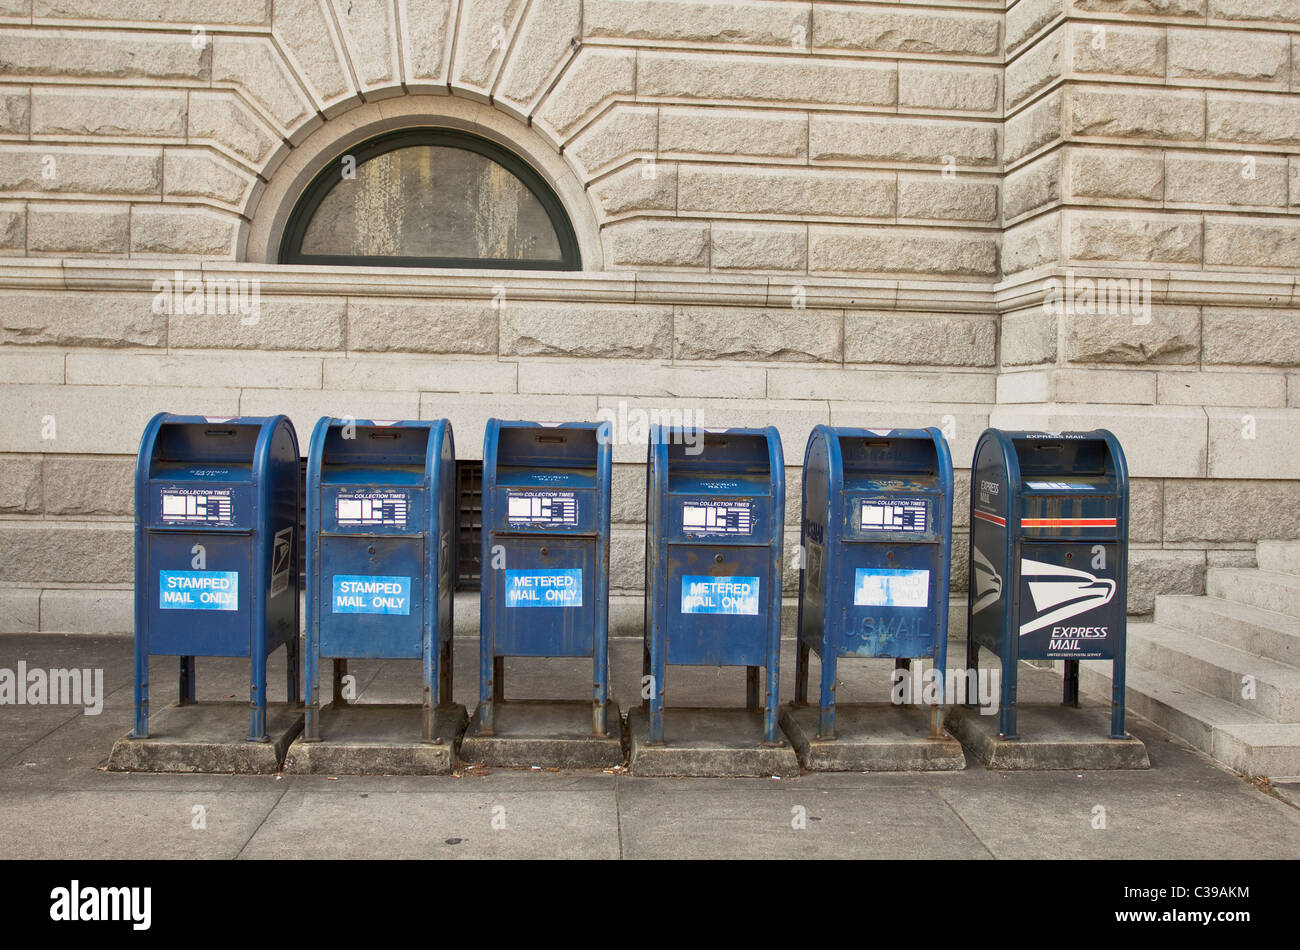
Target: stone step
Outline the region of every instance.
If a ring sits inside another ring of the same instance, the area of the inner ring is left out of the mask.
[[[1256,656],[1262,656],[1300,669],[1300,620],[1280,613],[1213,597],[1186,595],[1159,595],[1155,602],[1155,622],[1160,625],[1182,629]]]
[[[1206,695],[1233,703],[1276,723],[1300,723],[1300,670],[1272,660],[1253,655],[1184,630],[1158,624],[1130,624],[1128,630],[1128,656],[1131,663],[1146,670],[1155,670]],[[1247,676],[1253,678],[1251,697],[1246,699]]]
[[[1247,776],[1280,779],[1300,775],[1300,724],[1276,724],[1231,703],[1205,695],[1160,673],[1144,669],[1130,663],[1126,672],[1126,708],[1148,719],[1229,767]],[[1110,663],[1081,663],[1080,689],[1108,700],[1111,692]]]
[[[1300,618],[1300,576],[1284,573],[1245,568],[1209,568],[1206,577],[1206,593],[1210,596],[1278,612]]]
[[[1300,575],[1300,541],[1260,541],[1257,545],[1257,564],[1260,569],[1267,571]]]

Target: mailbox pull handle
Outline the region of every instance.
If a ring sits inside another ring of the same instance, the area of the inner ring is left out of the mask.
[[[567,437],[554,435],[537,435],[535,438],[536,442],[540,443],[555,444],[562,444],[567,442]]]
[[[372,431],[369,435],[369,439],[386,439],[395,440],[401,438],[401,434],[398,432],[389,431],[383,432]]]
[[[227,437],[234,436],[235,432],[234,429],[222,429],[210,428],[204,431],[206,436],[225,436]]]

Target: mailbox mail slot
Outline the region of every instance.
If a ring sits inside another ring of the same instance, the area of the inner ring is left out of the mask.
[[[1065,667],[1064,701],[1078,706],[1078,662],[1090,659],[1113,659],[1112,738],[1124,738],[1124,708],[1128,535],[1128,479],[1125,457],[1118,441],[1108,430],[1057,433],[1015,432],[987,429],[977,444],[972,470],[968,666],[976,670],[980,646],[996,651],[1002,663],[1000,731],[1003,738],[1017,739],[1016,700],[1019,659],[1063,659]]]
[[[644,672],[649,678],[649,743],[662,743],[666,665],[746,666],[747,670],[747,706],[758,708],[758,668],[766,666],[765,743],[779,742],[778,721],[782,546],[784,519],[784,462],[779,434],[775,428],[707,430],[688,441],[683,430],[656,426],[650,432],[647,508],[647,562]]]
[[[250,741],[266,740],[266,657],[281,645],[286,646],[289,702],[298,701],[299,578],[297,568],[299,487],[297,438],[287,417],[219,419],[158,413],[146,426],[139,451],[135,480],[135,738],[148,737],[148,658],[153,655],[180,656],[180,704],[195,702],[195,657],[250,657]]]
[[[348,658],[418,658],[423,660],[423,739],[433,740],[434,706],[452,699],[453,589],[455,578],[455,455],[452,429],[448,420],[380,422],[322,418],[317,422],[310,441],[307,476],[307,567],[308,581],[305,671],[307,682],[305,739],[319,740],[318,660],[325,657],[335,658],[335,698],[341,699],[341,677]]]
[[[870,430],[819,425],[812,431],[805,454],[802,483],[802,547],[795,702],[806,703],[809,650],[821,657],[819,739],[834,738],[836,674],[839,657],[893,657],[904,669],[913,658],[934,659],[938,702],[932,707],[932,735],[940,735],[946,653],[951,541],[953,473],[948,445],[938,429],[904,430]]]
[[[608,683],[608,578],[610,517],[611,453],[607,423],[562,423],[510,422],[493,419],[487,423],[484,445],[479,727],[484,734],[493,734],[495,701],[504,699],[503,657],[593,657],[593,735],[607,735]]]

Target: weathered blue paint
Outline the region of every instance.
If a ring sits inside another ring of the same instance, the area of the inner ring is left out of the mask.
[[[755,429],[691,430],[653,426],[650,433],[647,497],[647,570],[643,696],[649,708],[649,742],[663,743],[663,711],[667,665],[747,666],[747,698],[750,709],[758,707],[758,667],[766,667],[764,742],[779,742],[778,723],[781,587],[784,514],[784,464],[780,436],[774,427]]]
[[[455,449],[452,428],[448,420],[384,422],[326,418],[317,421],[309,446],[307,477],[307,616],[305,658],[307,690],[305,740],[319,740],[319,661],[334,657],[334,697],[339,701],[347,658],[419,658],[423,664],[423,739],[433,740],[434,706],[452,702],[453,618],[456,545]]]
[[[1124,709],[1129,501],[1126,459],[1117,438],[1106,430],[1058,433],[987,431],[979,438],[972,466],[970,568],[968,604],[968,668],[976,669],[981,645],[998,653],[1002,666],[1000,735],[1017,739],[1016,696],[1019,659],[1059,659],[1065,661],[1064,702],[1078,706],[1078,662],[1085,659],[1113,659],[1112,738],[1124,738]]]
[[[608,607],[612,461],[609,423],[548,423],[488,420],[484,440],[480,646],[479,726],[485,734],[493,733],[496,701],[504,697],[503,657],[591,657],[593,661],[593,735],[608,736]]]
[[[266,741],[266,659],[280,645],[286,646],[289,702],[298,702],[299,581],[297,568],[299,487],[297,438],[291,423],[285,416],[215,419],[159,413],[148,422],[141,440],[135,476],[135,719],[133,736],[148,736],[149,695],[148,658],[156,654],[180,657],[179,698],[182,705],[195,702],[195,656],[250,657],[250,741]]]
[[[946,441],[938,428],[875,430],[818,425],[810,435],[803,467],[799,621],[799,644],[796,653],[796,703],[806,703],[810,650],[821,658],[819,738],[834,739],[836,675],[839,657],[891,657],[903,661],[930,657],[940,675],[932,715],[933,733],[939,735],[946,657],[953,493],[952,461]]]

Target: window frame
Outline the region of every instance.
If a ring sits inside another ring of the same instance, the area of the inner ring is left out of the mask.
[[[581,271],[581,256],[575,231],[558,196],[534,168],[515,153],[493,141],[471,133],[447,128],[422,127],[405,129],[376,136],[337,154],[323,166],[298,198],[283,230],[277,261],[282,264],[409,267],[465,269]],[[367,161],[396,150],[416,146],[450,147],[474,152],[502,166],[522,183],[542,205],[555,232],[561,255],[558,261],[534,260],[509,260],[476,258],[303,254],[301,247],[309,225],[326,196],[339,184],[337,165],[345,155],[354,155],[358,169]]]

